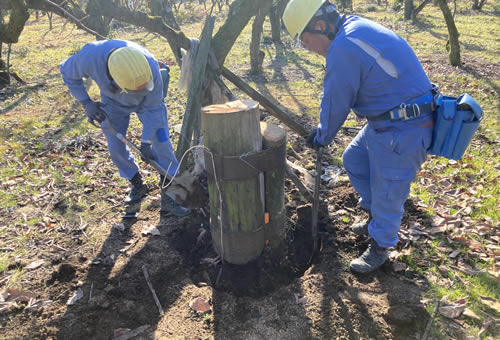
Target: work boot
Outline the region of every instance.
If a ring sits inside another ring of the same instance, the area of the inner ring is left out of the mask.
[[[351,271],[364,274],[371,272],[379,268],[385,263],[388,258],[388,248],[383,248],[378,245],[375,240],[372,240],[367,250],[358,258],[350,262],[350,267]]]
[[[169,212],[178,217],[183,217],[191,214],[191,209],[183,207],[176,202],[172,198],[167,195],[166,189],[163,188],[164,183],[168,183],[168,180],[164,181],[164,176],[160,176],[161,199],[161,203],[160,214]]]
[[[161,207],[160,212],[161,214],[169,212],[178,217],[182,217],[187,216],[191,214],[191,209],[183,207],[177,203],[163,191],[162,190],[161,197]]]
[[[368,226],[372,219],[371,213],[369,213],[369,216],[367,220],[354,224],[351,228],[352,232],[359,236],[364,236],[368,237],[369,235],[368,230]]]
[[[124,199],[124,203],[128,205],[133,205],[140,202],[144,196],[145,196],[148,191],[148,187],[143,183],[142,177],[139,172],[130,180],[130,182],[132,186],[131,190],[128,196]]]

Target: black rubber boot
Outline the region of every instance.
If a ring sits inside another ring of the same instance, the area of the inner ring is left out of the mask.
[[[359,236],[364,236],[368,237],[369,235],[368,230],[368,226],[372,219],[371,213],[369,213],[369,216],[367,220],[354,224],[351,228],[352,232]]]
[[[142,177],[139,172],[130,180],[130,182],[132,187],[130,192],[128,196],[124,199],[124,203],[130,205],[132,205],[137,203],[141,201],[148,191],[148,187],[143,183]]]
[[[379,268],[385,263],[388,258],[388,248],[383,248],[378,245],[375,240],[372,240],[367,250],[358,258],[350,262],[350,267],[351,271],[358,273],[365,274],[374,271]]]
[[[163,185],[165,185],[170,181],[164,180],[164,176],[160,176],[161,199],[161,203],[160,214],[164,214],[169,212],[178,217],[182,217],[187,216],[191,214],[191,209],[183,207],[177,203],[172,198],[167,195],[166,189],[163,188]]]

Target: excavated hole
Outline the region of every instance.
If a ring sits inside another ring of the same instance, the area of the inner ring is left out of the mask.
[[[189,267],[191,277],[194,283],[200,285],[208,284],[218,290],[228,291],[238,296],[245,296],[260,297],[273,292],[278,288],[289,284],[298,277],[302,276],[310,266],[313,244],[310,225],[310,221],[311,205],[297,207],[298,223],[290,223],[287,228],[286,238],[281,248],[274,248],[266,247],[260,257],[246,265],[234,265],[229,263],[205,264],[203,260],[216,258],[217,255],[212,246],[212,240],[207,226],[203,239],[199,240],[201,230],[200,225],[208,226],[208,219],[201,221],[197,221],[195,225],[185,226],[171,231],[168,235],[170,242],[183,257],[183,263]],[[323,225],[320,223],[318,227],[322,229]],[[318,261],[321,255],[314,260]]]

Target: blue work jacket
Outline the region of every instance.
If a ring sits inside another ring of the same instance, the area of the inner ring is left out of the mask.
[[[320,115],[320,122],[316,140],[319,144],[326,145],[331,143],[351,110],[359,116],[377,116],[404,103],[419,103],[419,101],[432,101],[431,84],[417,57],[407,42],[395,33],[369,20],[355,16],[347,16],[334,39],[328,47],[326,59],[326,69]]]
[[[126,114],[131,112],[144,113],[142,140],[152,140],[157,126],[161,126],[167,114],[163,96],[162,81],[158,63],[150,52],[141,46],[133,42],[121,40],[103,40],[86,44],[81,50],[61,63],[60,69],[64,83],[68,86],[70,93],[81,102],[90,99],[83,82],[83,78],[90,77],[95,81],[100,90],[101,102],[105,105],[110,105]],[[133,47],[143,52],[151,68],[155,88],[146,96],[122,92],[118,86],[109,78],[107,70],[107,62],[108,56],[112,50],[128,46]]]

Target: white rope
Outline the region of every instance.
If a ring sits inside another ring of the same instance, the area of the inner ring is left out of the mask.
[[[219,217],[218,221],[220,226],[221,240],[220,239],[221,245],[221,260],[224,265],[224,253],[223,230],[223,226],[222,219],[223,221],[222,197],[222,193],[219,186],[219,183],[216,171],[213,153],[208,148],[203,145],[195,145],[186,150],[182,156],[179,162],[179,166],[177,168],[175,173],[170,180],[166,185],[164,184],[166,180],[166,175],[164,178],[161,188],[162,190],[166,188],[171,185],[175,178],[178,174],[180,166],[182,163],[186,155],[191,151],[197,148],[200,148],[205,150],[210,154],[211,158],[214,177],[216,187],[219,199]]]

